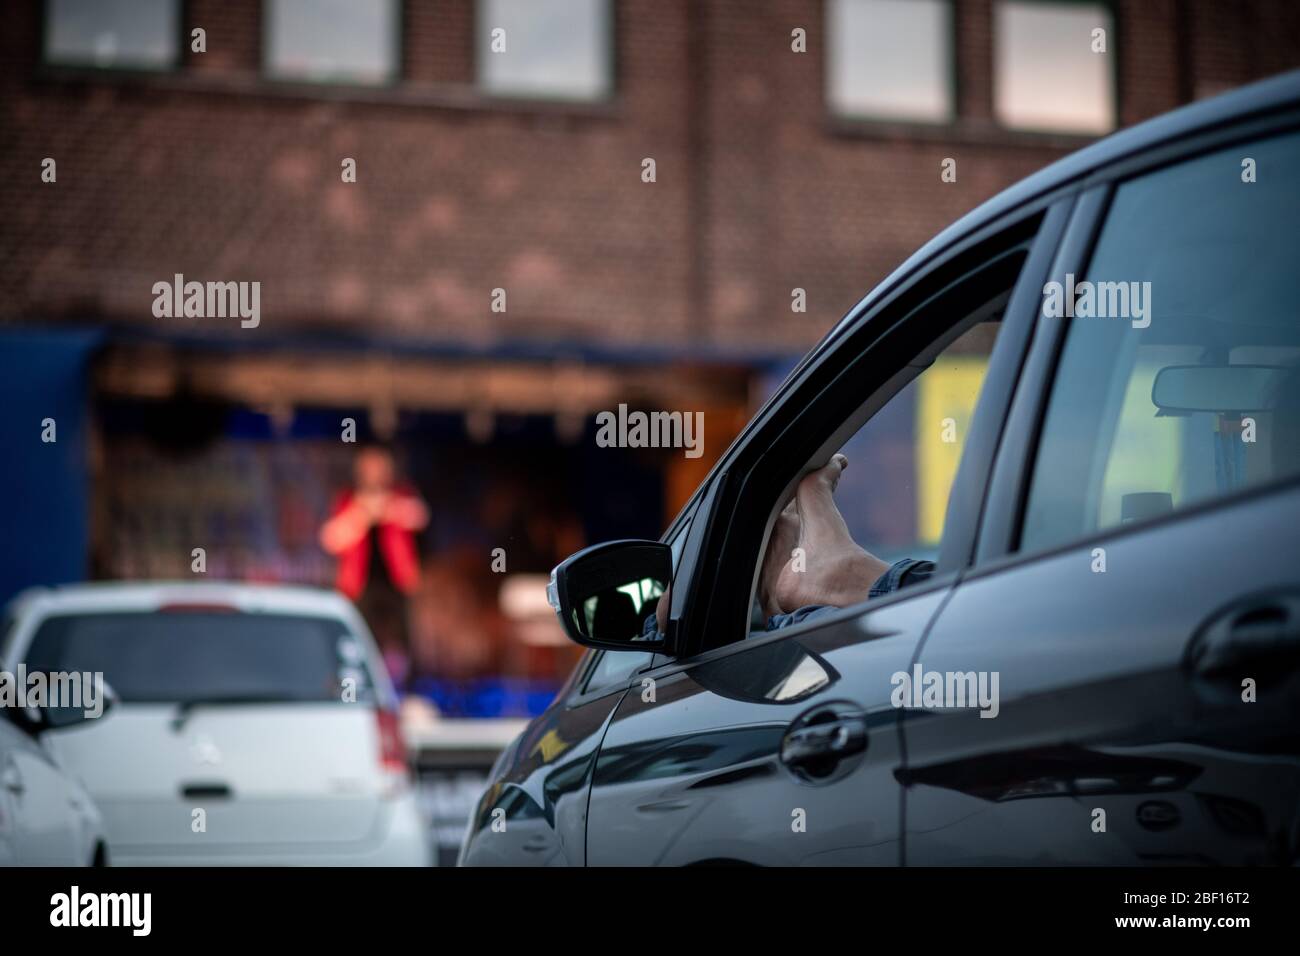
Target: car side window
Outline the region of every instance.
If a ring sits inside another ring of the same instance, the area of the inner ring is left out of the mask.
[[[1300,473],[1300,325],[1294,293],[1297,264],[1295,232],[1300,216],[1300,184],[1290,172],[1300,160],[1300,135],[1294,133],[1213,153],[1122,183],[1116,191],[1086,274],[1070,288],[1044,288],[1044,320],[1070,323],[1043,425],[1021,531],[1021,550],[1038,550]]]
[[[601,689],[616,684],[623,684],[637,671],[649,663],[654,654],[646,652],[599,651],[600,657],[589,673],[583,688],[584,693]]]
[[[937,356],[932,364],[898,392],[851,437],[840,450],[848,462],[835,494],[852,538],[887,562],[908,558],[935,560],[942,535],[947,502],[1000,324],[1000,314],[967,328]]]
[[[949,496],[1010,293],[1009,287],[986,301],[970,303],[974,310],[954,323],[909,364],[919,372],[866,418],[820,474],[829,474],[833,485],[828,492],[807,493],[812,474],[798,483],[792,500],[776,519],[766,547],[751,615],[751,635],[801,623],[832,608],[848,607],[930,577],[943,534]],[[1022,253],[1016,253],[1014,273],[1023,262]]]

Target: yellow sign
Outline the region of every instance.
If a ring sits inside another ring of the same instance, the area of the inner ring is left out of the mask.
[[[915,423],[917,519],[917,539],[921,545],[936,545],[941,538],[949,494],[987,366],[987,358],[983,356],[954,356],[942,358],[919,376]]]

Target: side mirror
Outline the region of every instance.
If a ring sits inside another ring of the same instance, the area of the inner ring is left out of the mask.
[[[652,625],[647,629],[647,619],[653,617],[659,597],[668,589],[672,579],[672,554],[669,546],[659,542],[636,540],[621,540],[593,546],[572,555],[553,570],[547,591],[549,600],[569,638],[583,646],[612,650],[635,651],[655,651],[665,647],[665,637]]]

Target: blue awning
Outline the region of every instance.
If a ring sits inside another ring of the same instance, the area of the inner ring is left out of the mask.
[[[61,329],[0,328],[0,448],[4,449],[4,463],[0,470],[0,501],[4,510],[4,544],[0,551],[0,602],[26,587],[79,581],[85,578],[89,536],[87,455],[88,363],[103,334],[95,330]],[[43,441],[47,419],[52,420],[54,441]]]

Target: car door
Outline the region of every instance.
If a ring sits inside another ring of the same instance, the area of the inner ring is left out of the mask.
[[[17,851],[18,829],[16,811],[16,791],[21,788],[21,781],[17,780],[16,769],[12,771],[10,753],[14,746],[13,735],[20,733],[5,716],[0,715],[0,866],[14,866],[18,863]]]
[[[894,774],[900,758],[889,684],[877,677],[905,668],[925,623],[941,604],[944,589],[938,588],[787,636],[779,631],[649,672],[622,699],[603,741],[594,775],[589,813],[588,862],[592,865],[682,865],[714,863],[777,865],[864,863],[890,865],[899,863],[899,799]]]
[[[599,668],[604,656],[596,653],[584,662],[550,708],[531,723],[521,736],[504,752],[472,817],[459,859],[459,866],[582,866],[585,861],[587,797],[596,751],[609,717],[626,690],[631,668],[650,659],[627,660],[627,672],[611,673],[611,668]]]
[[[597,757],[589,804],[587,861],[594,865],[758,864],[763,865],[899,864],[901,860],[901,754],[892,676],[906,670],[929,623],[942,606],[956,575],[943,565],[930,581],[786,628],[751,631],[739,640],[722,640],[719,604],[737,594],[748,604],[762,545],[736,545],[733,530],[767,526],[808,462],[823,463],[840,446],[883,422],[873,454],[853,463],[871,487],[892,475],[882,459],[894,457],[898,425],[938,443],[946,419],[937,416],[931,429],[912,388],[969,311],[968,324],[1015,313],[1024,321],[1004,321],[963,457],[964,482],[981,483],[986,432],[998,417],[1026,343],[1033,295],[1046,269],[1066,211],[1063,205],[1043,224],[1038,211],[917,279],[898,303],[862,320],[866,324],[808,362],[803,382],[760,413],[758,424],[719,466],[702,502],[684,564],[674,582],[672,615],[686,635],[702,620],[706,647],[668,657],[638,676],[613,713]],[[699,568],[730,568],[724,580],[698,585]],[[974,527],[970,516],[962,512],[948,522],[955,538]],[[912,506],[915,495],[907,479],[899,481],[899,507]],[[728,485],[743,489],[726,505]],[[877,511],[896,511],[892,498]]]
[[[491,783],[478,804],[460,859],[460,865],[580,866],[585,863],[587,796],[597,747],[610,715],[625,691],[632,670],[648,662],[651,655],[627,655],[624,661],[597,652],[575,672],[575,679],[557,695],[557,702],[531,724],[503,757],[503,769],[493,772]]]
[[[585,655],[551,705],[502,754],[488,776],[490,781],[469,821],[458,857],[458,866],[582,866],[586,861],[588,795],[597,751],[609,720],[637,671],[651,665],[653,654],[632,652],[616,654],[598,651]],[[694,505],[690,503],[664,538],[679,557]]]
[[[973,572],[959,583],[925,639],[913,667],[926,675],[996,675],[1001,696],[995,720],[953,707],[918,708],[905,712],[907,864],[1295,864],[1300,806],[1300,520],[1300,314],[1294,295],[1300,187],[1289,171],[1300,161],[1300,136],[1291,129],[1223,130],[1190,142],[1181,156],[1137,160],[1115,186],[1099,185],[1080,202],[1054,271],[1056,281],[1146,282],[1146,315],[1057,317],[1047,306],[1003,435]],[[1189,379],[1244,384],[1247,365],[1278,368],[1273,394],[1254,396],[1205,387],[1179,406],[1161,398],[1157,381],[1170,368],[1190,368]],[[1253,181],[1242,174],[1247,166],[1274,171]]]
[[[77,859],[81,824],[75,803],[80,797],[40,742],[7,720],[0,720],[0,787],[5,793],[0,799],[0,812],[5,816],[0,825],[0,834],[6,834],[17,863],[26,866],[67,866],[85,864],[85,860]]]

